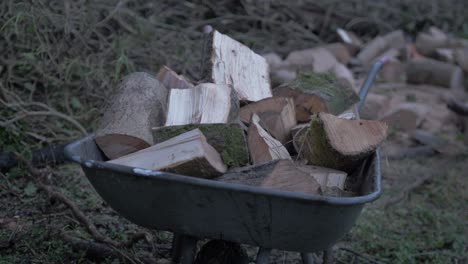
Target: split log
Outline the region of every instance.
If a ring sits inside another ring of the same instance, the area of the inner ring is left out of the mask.
[[[296,70],[309,70],[318,73],[323,73],[328,71],[338,62],[335,58],[328,50],[324,48],[318,47],[319,48],[314,48],[296,51],[291,52],[287,57],[285,61],[289,68]]]
[[[163,66],[159,71],[156,76],[157,79],[168,88],[173,89],[171,88],[184,89],[189,89],[194,87],[195,86],[182,75],[179,75],[174,71],[167,66]]]
[[[166,113],[167,89],[157,79],[146,73],[139,72],[131,74],[125,78],[119,86],[113,97],[111,98],[102,118],[99,123],[96,131],[95,140],[99,147],[110,160],[148,147],[153,144],[151,132],[151,127],[164,125]]]
[[[362,162],[366,158],[373,154],[375,150],[383,141],[386,137],[388,128],[386,124],[380,121],[362,120],[351,120],[341,119],[330,114],[324,113],[320,113],[314,116],[309,127],[304,135],[298,138],[299,142],[296,143],[300,150],[298,152],[299,156],[304,158],[310,162],[310,164],[344,171],[351,174]]]
[[[220,155],[212,146],[208,144],[206,138],[199,129],[195,129],[150,147],[116,159],[107,162],[111,163],[151,170],[160,170],[172,172],[184,175],[205,178],[212,178],[220,175],[226,172],[226,167],[223,163]]]
[[[377,37],[365,46],[360,52],[357,56],[358,60],[365,65],[369,65],[375,59],[387,50],[392,48],[397,49],[401,49],[405,47],[405,40],[403,32],[404,31],[398,30],[389,33],[383,36]]]
[[[271,91],[268,65],[265,59],[261,56],[255,53],[246,46],[229,37],[215,30],[210,34],[209,49],[212,52],[207,65],[208,73],[208,81],[217,84],[224,84],[232,86],[238,95],[239,100],[246,101],[257,101],[272,96]]]
[[[307,171],[301,170],[295,165],[293,161],[289,160],[280,160],[276,165],[272,171],[268,174],[262,182],[260,186],[266,188],[276,189],[286,191],[296,192],[300,192],[314,195],[321,194],[321,189],[320,185],[314,177]]]
[[[347,174],[344,172],[316,166],[300,165],[290,160],[276,160],[271,162],[235,169],[214,180],[230,183],[241,184],[253,186],[259,186],[284,190],[314,194],[320,194],[320,189],[337,188],[342,191]]]
[[[230,86],[218,84],[204,83],[197,86],[191,89],[171,89],[169,93],[167,118],[165,126],[183,125],[187,124],[214,123],[226,123],[237,122],[238,118],[239,104],[237,99],[233,94]]]
[[[395,129],[409,132],[414,130],[420,126],[424,119],[427,114],[428,110],[426,106],[422,104],[418,103],[401,103],[393,108],[382,116],[381,120],[387,123],[390,127]]]
[[[344,43],[332,43],[320,47],[327,49],[325,50],[327,50],[335,57],[338,62],[345,65],[349,63],[352,57],[349,50]]]
[[[254,165],[255,164],[261,163],[277,159],[291,159],[290,155],[282,143],[272,137],[260,124],[260,119],[257,114],[253,114],[251,119],[251,123],[248,130],[248,145],[251,159]]]
[[[339,114],[348,109],[359,100],[357,93],[350,88],[340,84],[334,74],[328,73],[322,74],[314,73],[300,74],[296,81],[276,87],[272,92],[276,96],[290,97],[294,99],[297,122],[307,122],[310,118],[310,114],[321,112],[329,112],[333,114]]]
[[[431,59],[416,59],[408,62],[406,67],[407,79],[408,83],[417,84],[429,84],[451,88],[455,90],[460,90],[463,86],[463,71],[457,66],[450,64]]]
[[[357,35],[350,31],[347,31],[340,28],[338,28],[337,31],[339,38],[340,36],[341,41],[345,43],[351,55],[355,55],[363,46],[363,42]]]
[[[152,129],[153,138],[155,144],[165,141],[194,129],[199,129],[206,138],[208,143],[220,154],[223,161],[228,167],[238,167],[246,165],[249,161],[249,155],[245,136],[243,130],[239,124],[233,124],[198,124],[175,126],[157,127]]]

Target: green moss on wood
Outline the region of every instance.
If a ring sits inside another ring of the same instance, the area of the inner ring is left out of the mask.
[[[333,73],[318,73],[309,72],[305,73],[301,73],[296,80],[287,85],[291,88],[318,95],[326,101],[330,113],[337,115],[348,109],[354,104],[359,101],[358,95],[349,87],[340,84],[336,77]]]
[[[236,124],[190,124],[192,125],[171,126],[158,128],[157,130],[153,130],[153,139],[156,144],[164,141],[181,134],[197,128],[202,132],[207,139],[207,142],[216,149],[221,156],[224,163],[228,168],[235,167],[240,167],[246,165],[249,160],[249,156],[244,133],[241,127]]]

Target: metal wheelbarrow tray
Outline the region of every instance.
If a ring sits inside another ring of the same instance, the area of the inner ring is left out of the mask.
[[[381,179],[379,149],[363,166],[361,173],[364,179],[359,197],[330,197],[291,192],[237,184],[227,183],[157,171],[153,171],[107,163],[91,135],[68,145],[65,149],[65,155],[73,161],[80,164],[85,174],[100,196],[117,212],[134,223],[144,227],[202,238],[220,239],[253,245],[266,249],[278,249],[302,252],[314,252],[328,249],[350,230],[360,214],[364,204],[377,199],[381,192],[380,183]]]

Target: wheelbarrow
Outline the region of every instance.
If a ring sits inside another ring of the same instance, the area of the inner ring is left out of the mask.
[[[267,263],[271,249],[301,252],[303,263],[312,263],[312,252],[324,251],[329,249],[352,228],[362,210],[364,205],[377,199],[381,192],[381,175],[379,150],[370,158],[365,161],[354,176],[363,180],[357,197],[331,197],[292,192],[216,181],[207,179],[191,177],[165,172],[148,170],[107,163],[103,154],[93,140],[93,134],[65,146],[65,154],[67,158],[81,165],[86,176],[101,197],[117,212],[132,222],[146,228],[169,231],[175,234],[173,242],[172,257],[175,262],[186,263],[193,263],[197,241],[202,238],[217,239],[255,246],[259,247],[256,263]],[[375,75],[384,61],[379,61],[374,66],[360,92],[361,101],[356,106],[360,108]]]

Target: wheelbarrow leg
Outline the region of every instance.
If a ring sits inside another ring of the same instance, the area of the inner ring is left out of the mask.
[[[172,243],[172,260],[174,263],[187,264],[192,264],[195,256],[197,243],[198,239],[196,237],[185,235],[178,234],[174,234],[174,237]]]
[[[323,264],[331,264],[335,263],[335,259],[333,247],[331,247],[324,251],[323,252]]]
[[[314,256],[314,254],[312,253],[306,253],[302,252],[301,254],[302,262],[304,264],[312,264],[316,263]]]
[[[271,251],[271,249],[265,248],[260,247],[258,253],[257,252],[256,264],[266,264],[268,263]]]

